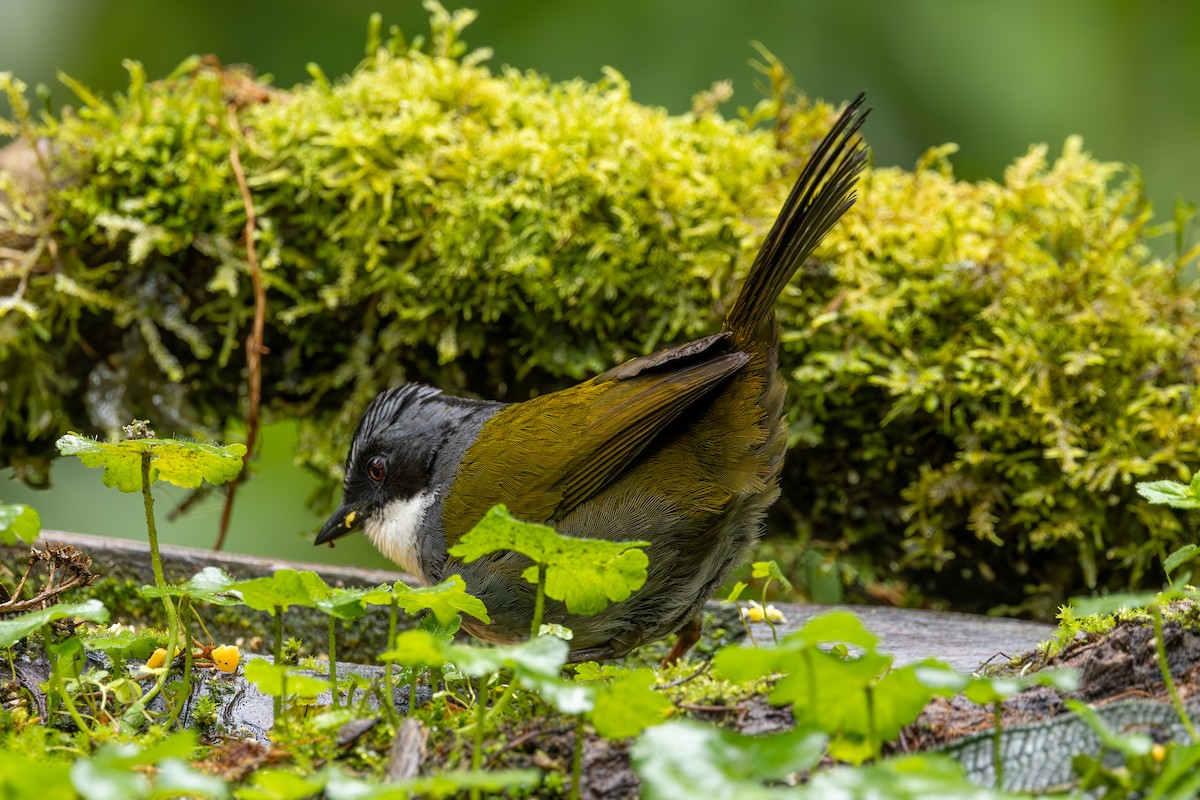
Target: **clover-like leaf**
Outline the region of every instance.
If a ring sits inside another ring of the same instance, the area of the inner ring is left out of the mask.
[[[966,775],[963,766],[949,756],[937,754],[920,754],[892,758],[877,764],[863,767],[840,767],[816,772],[802,790],[791,796],[805,800],[825,800],[829,798],[887,798],[891,800],[997,800],[1014,796],[976,785]]]
[[[103,483],[124,492],[136,492],[142,489],[141,461],[143,453],[149,453],[151,458],[150,481],[162,480],[184,488],[198,488],[204,481],[218,486],[236,478],[241,473],[246,446],[242,444],[217,445],[179,440],[149,439],[133,439],[110,443],[102,442],[73,433],[59,437],[56,444],[61,455],[75,455],[87,467],[103,467]]]
[[[642,781],[644,796],[648,800],[672,800],[687,798],[720,797],[748,799],[789,796],[778,789],[769,789],[763,783],[808,770],[817,763],[825,749],[826,737],[813,726],[799,726],[785,733],[759,736],[741,734],[690,721],[673,721],[647,730],[632,747],[631,754],[635,768]]]
[[[236,581],[221,568],[209,566],[203,569],[187,581],[180,584],[164,586],[143,585],[140,590],[142,596],[151,598],[167,596],[183,597],[218,605],[239,605],[242,601],[230,592]]]
[[[390,783],[377,783],[350,776],[335,767],[327,768],[324,796],[330,800],[407,800],[414,797],[437,799],[463,796],[470,790],[479,790],[489,797],[528,796],[513,790],[532,788],[540,782],[541,776],[537,769],[515,770],[457,770]]]
[[[41,529],[41,521],[39,513],[33,508],[23,504],[0,504],[0,544],[15,545],[18,539],[28,543],[34,543]]]
[[[608,739],[620,739],[637,735],[645,729],[662,723],[675,705],[664,694],[650,688],[655,676],[649,669],[640,669],[629,673],[621,678],[597,688],[595,695],[595,704],[590,718],[597,733]]]
[[[455,574],[439,584],[428,587],[412,587],[398,581],[391,587],[384,586],[366,593],[363,598],[364,602],[375,605],[387,605],[395,598],[406,613],[414,614],[427,609],[443,626],[449,624],[457,614],[464,613],[490,624],[490,618],[482,601],[467,592],[465,583],[460,575]]]
[[[93,622],[103,623],[108,621],[109,613],[101,601],[94,599],[76,603],[55,605],[45,609],[30,612],[14,617],[0,620],[0,647],[7,647],[26,637],[47,623],[55,620],[73,617]]]
[[[582,713],[593,708],[593,688],[561,679],[560,672],[567,659],[569,643],[555,637],[538,637],[512,645],[496,647],[482,647],[446,642],[419,628],[398,634],[394,649],[381,655],[380,660],[392,661],[406,667],[439,667],[448,662],[454,665],[462,674],[472,677],[491,675],[503,669],[511,670],[516,680],[536,692],[566,715]]]
[[[755,578],[764,578],[778,582],[789,592],[793,590],[793,586],[786,576],[782,572],[777,562],[773,560],[763,562],[753,562],[751,575]]]
[[[314,697],[330,687],[327,679],[305,675],[286,665],[277,665],[263,658],[254,658],[247,661],[244,671],[245,678],[256,685],[263,693],[273,696],[293,695],[305,697]]]
[[[291,606],[317,607],[319,602],[330,597],[332,590],[315,572],[281,569],[268,576],[235,582],[227,587],[227,591],[237,592],[241,596],[243,604],[260,611],[267,611],[274,615],[276,608],[286,609]]]
[[[503,505],[495,507],[448,552],[468,562],[498,550],[511,550],[529,557],[536,564],[522,573],[523,579],[537,584],[539,564],[546,568],[545,592],[547,596],[564,602],[569,613],[583,615],[597,614],[611,603],[625,600],[645,583],[648,558],[641,549],[650,543],[643,541],[613,542],[605,540],[562,536],[548,526],[523,522],[510,515]]]

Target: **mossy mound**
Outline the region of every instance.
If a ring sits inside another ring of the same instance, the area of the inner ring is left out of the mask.
[[[244,418],[244,343],[254,312],[242,231],[246,215],[228,158],[236,137],[257,212],[256,242],[269,297],[262,395],[269,417],[301,420],[300,459],[335,486],[352,426],[376,391],[406,379],[511,402],[563,387],[628,357],[712,332],[809,148],[832,122],[832,108],[796,97],[771,65],[776,94],[731,120],[714,110],[721,91],[698,97],[693,113],[677,116],[634,103],[622,77],[560,83],[513,69],[491,70],[458,39],[471,14],[435,12],[429,43],[371,33],[367,57],[353,75],[332,83],[313,67],[313,81],[284,92],[192,59],[166,80],[150,83],[133,63],[129,93],[107,101],[77,87],[82,106],[58,117],[30,114],[17,81],[4,79],[15,111],[10,131],[27,142],[0,177],[0,461],[37,480],[64,429],[111,429],[138,415],[179,434],[224,436]],[[1195,387],[1200,376],[1200,324],[1195,290],[1180,279],[1188,259],[1156,260],[1144,245],[1150,213],[1129,170],[1091,160],[1072,139],[1055,162],[1036,146],[998,184],[955,181],[943,150],[934,150],[913,170],[869,169],[855,205],[786,294],[779,307],[794,443],[772,541],[778,556],[795,564],[804,550],[838,562],[848,583],[977,609],[1034,598],[1039,612],[1085,586],[1136,586],[1155,555],[1173,549],[1180,532],[1172,517],[1135,501],[1131,481],[1153,476],[1185,477],[1200,463]]]

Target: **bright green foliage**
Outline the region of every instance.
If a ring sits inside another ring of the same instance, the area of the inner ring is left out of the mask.
[[[423,630],[415,629],[397,635],[395,649],[381,655],[379,659],[410,667],[439,667],[447,661],[464,675],[472,677],[488,676],[504,669],[512,670],[515,680],[535,691],[564,714],[576,714],[591,710],[594,703],[593,692],[589,687],[563,680],[559,673],[566,661],[569,645],[563,640],[549,636],[537,637],[512,645],[491,648],[456,644],[444,641]]]
[[[374,783],[348,776],[340,770],[330,767],[317,774],[304,776],[282,769],[269,769],[256,772],[251,785],[239,789],[234,796],[240,800],[303,800],[323,793],[323,797],[362,800],[408,800],[415,797],[436,799],[461,795],[463,791],[475,788],[489,792],[489,796],[504,796],[506,792],[536,786],[541,778],[536,770],[499,770],[484,772],[464,771],[452,772],[393,783]]]
[[[244,672],[245,678],[254,684],[265,694],[276,697],[289,696],[314,697],[330,687],[327,679],[301,674],[294,669],[284,664],[274,664],[262,658],[253,658],[246,661]]]
[[[1185,509],[1195,509],[1200,508],[1200,472],[1197,472],[1188,485],[1168,480],[1138,483],[1136,487],[1138,493],[1152,503],[1163,504],[1176,508]]]
[[[904,725],[914,721],[936,691],[918,680],[919,669],[945,666],[933,660],[892,669],[893,656],[876,652],[877,637],[865,629],[855,615],[845,612],[832,612],[812,618],[805,626],[781,640],[777,648],[729,647],[716,654],[713,665],[720,675],[740,683],[775,673],[782,673],[769,696],[774,705],[791,705],[798,723],[815,725],[831,737],[829,753],[839,759],[859,764],[877,754],[882,743],[893,739]]]
[[[104,623],[109,620],[109,613],[100,600],[91,599],[76,603],[61,603],[41,610],[28,612],[14,617],[0,619],[0,647],[7,647],[24,638],[51,621],[73,617],[93,622]]]
[[[521,574],[530,583],[538,583],[538,565],[545,565],[545,591],[547,596],[564,602],[569,613],[586,615],[599,613],[611,603],[625,600],[645,582],[648,557],[640,548],[650,543],[642,541],[619,542],[571,537],[558,534],[551,527],[523,522],[512,517],[502,505],[495,507],[448,552],[468,562],[498,550],[513,550],[529,557],[536,563]]]
[[[104,652],[112,662],[119,664],[130,658],[145,661],[158,646],[162,638],[160,634],[127,628],[123,628],[117,632],[86,636],[81,639],[86,649]]]
[[[198,435],[218,435],[244,413],[234,386],[254,305],[241,238],[245,215],[228,160],[236,136],[258,215],[257,246],[267,287],[270,354],[264,361],[268,417],[301,419],[300,458],[335,486],[353,424],[380,388],[418,379],[454,392],[518,400],[573,383],[630,356],[713,332],[804,156],[829,124],[831,108],[781,91],[738,118],[726,119],[707,102],[678,117],[635,103],[621,75],[554,83],[537,74],[484,66],[486,51],[469,52],[458,36],[471,15],[435,13],[427,48],[376,39],[355,73],[333,83],[314,69],[314,81],[239,107],[236,131],[227,122],[227,80],[192,59],[166,80],[153,82],[132,62],[127,93],[103,100],[74,83],[78,109],[62,119],[34,118],[19,83],[5,78],[16,132],[51,143],[50,174],[13,177],[6,224],[29,243],[2,265],[8,312],[0,316],[0,453],[32,475],[44,470],[54,437],[67,426],[114,425],[137,414]],[[1160,510],[1127,510],[1133,480],[1190,475],[1197,464],[1198,298],[1182,281],[1191,255],[1156,261],[1146,246],[1149,215],[1133,170],[1095,161],[1071,138],[1056,159],[1036,145],[996,183],[956,181],[944,148],[931,150],[912,170],[874,169],[864,173],[857,202],[779,304],[792,446],[782,494],[800,521],[799,542],[840,557],[846,578],[866,584],[891,580],[897,563],[912,590],[978,609],[1040,591],[1045,616],[1073,590],[1138,580],[1164,539],[1172,550],[1180,532]],[[794,578],[796,554],[781,546],[775,556]]]
[[[237,582],[222,569],[210,566],[203,569],[187,581],[177,585],[160,587],[147,585],[140,588],[140,594],[149,598],[168,596],[176,597],[185,596],[193,600],[219,605],[235,605],[241,602],[235,595],[231,595],[230,591]]]
[[[319,601],[328,597],[332,590],[315,572],[280,569],[268,576],[240,581],[230,584],[227,590],[239,593],[243,604],[254,609],[275,614],[277,609],[285,610],[291,606],[316,607]]]
[[[630,672],[618,679],[600,686],[596,689],[593,710],[590,718],[593,726],[598,734],[608,739],[619,739],[637,735],[647,728],[661,724],[675,706],[664,693],[651,688],[654,678],[654,673],[646,668]]]
[[[0,544],[14,545],[18,539],[30,544],[35,541],[41,529],[41,523],[40,516],[36,510],[24,504],[0,504]]]
[[[132,744],[109,744],[104,746],[91,758],[78,759],[70,769],[71,782],[86,800],[136,800],[153,796],[181,796],[211,798],[225,798],[228,791],[223,780],[197,771],[186,764],[185,759],[190,758],[197,747],[196,734],[190,731],[183,731],[144,749]],[[153,782],[146,774],[145,767],[156,766]]]
[[[748,736],[692,722],[669,722],[647,731],[635,744],[631,752],[634,763],[643,782],[644,797],[648,800],[691,800],[695,798],[718,798],[722,800],[749,800],[797,796],[796,790],[787,788],[767,788],[764,783],[808,770],[814,767],[824,752],[826,737],[816,726],[799,726],[785,733],[761,736]]]
[[[1079,676],[1075,670],[1048,670],[1023,676],[984,677],[964,674],[937,663],[915,664],[915,678],[923,684],[940,692],[962,693],[973,702],[983,704],[1000,702],[1030,687],[1038,685],[1049,686],[1063,693],[1073,692],[1078,688]]]
[[[151,453],[150,482],[161,480],[186,488],[195,489],[205,482],[218,486],[236,478],[241,472],[246,447],[242,443],[219,446],[199,442],[153,439],[130,439],[112,443],[102,442],[72,433],[59,438],[56,444],[61,455],[76,455],[86,467],[103,467],[103,481],[106,486],[118,488],[121,492],[137,492],[142,490],[141,463],[142,453]]]
[[[843,767],[820,772],[795,796],[804,800],[831,800],[835,798],[886,798],[890,800],[996,800],[1033,796],[1006,793],[980,787],[966,778],[962,766],[949,757],[933,754],[922,754],[893,758],[876,765],[853,769]]]
[[[481,600],[466,592],[465,581],[458,575],[453,575],[441,583],[430,587],[410,587],[398,580],[393,586],[369,591],[363,595],[363,603],[385,605],[390,603],[394,597],[406,613],[412,615],[427,609],[442,626],[447,625],[461,612],[487,623],[491,621]]]

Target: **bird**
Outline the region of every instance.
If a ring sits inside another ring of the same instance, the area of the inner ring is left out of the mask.
[[[570,661],[618,659],[639,646],[679,634],[665,661],[676,661],[700,639],[702,605],[754,548],[768,508],[779,496],[778,479],[786,451],[785,383],[778,366],[779,336],[774,301],[822,239],[856,200],[856,186],[868,154],[859,130],[869,112],[862,93],[842,113],[801,170],[717,333],[632,359],[575,386],[513,403],[450,396],[431,386],[410,383],[384,390],[366,408],[352,437],[345,464],[342,501],[314,538],[321,546],[360,529],[379,551],[427,586],[457,574],[488,609],[490,623],[464,617],[461,627],[474,637],[499,644],[512,643],[529,634],[536,588],[520,576],[531,562],[514,552],[499,552],[467,563],[447,553],[493,506],[503,503],[518,520],[546,524],[565,535],[617,541],[646,540],[647,576],[643,587],[594,616],[574,616],[559,602],[547,600],[544,621],[571,628]]]

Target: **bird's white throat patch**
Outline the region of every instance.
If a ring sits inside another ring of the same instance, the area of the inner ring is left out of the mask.
[[[418,533],[428,510],[435,498],[434,493],[424,490],[413,497],[394,500],[364,522],[363,527],[365,535],[380,552],[424,583],[425,578],[420,566]]]

